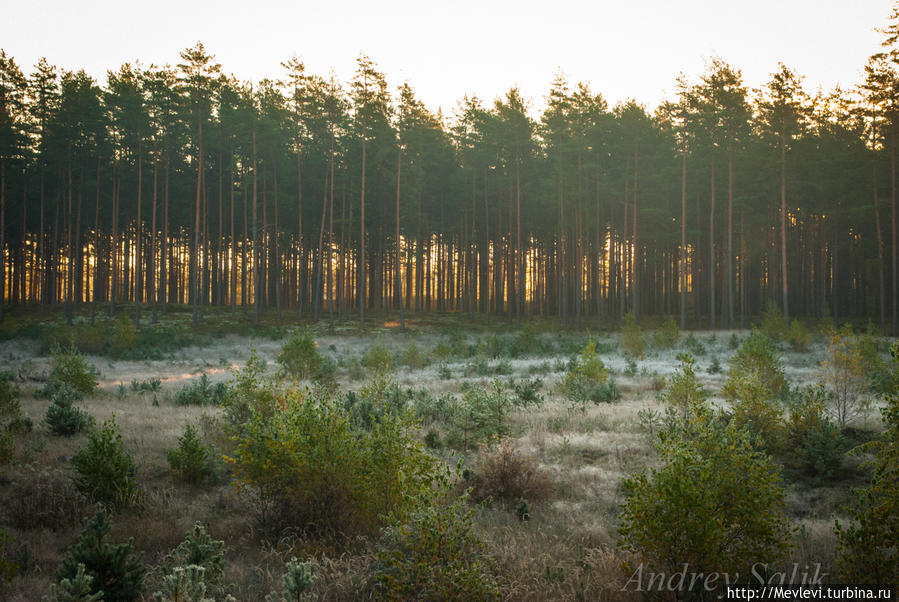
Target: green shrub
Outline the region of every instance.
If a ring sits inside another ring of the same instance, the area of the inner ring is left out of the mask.
[[[206,571],[203,566],[191,565],[174,567],[171,572],[162,578],[164,590],[154,592],[153,598],[155,602],[214,602],[214,598],[207,597]],[[230,596],[227,600],[234,600]]]
[[[406,366],[413,369],[419,369],[424,368],[428,363],[413,340],[407,347],[402,356],[402,363]]]
[[[697,572],[742,573],[759,562],[776,563],[784,559],[792,536],[789,523],[783,512],[785,494],[780,476],[767,455],[755,449],[750,434],[707,413],[703,413],[693,421],[690,436],[682,436],[675,433],[656,444],[665,463],[659,468],[637,474],[623,481],[627,496],[619,517],[619,546],[647,571],[672,574],[687,565]],[[627,566],[629,573],[636,567]]]
[[[146,570],[134,548],[132,541],[120,544],[113,544],[108,541],[110,526],[108,513],[99,505],[93,517],[86,519],[82,533],[64,561],[57,575],[58,579],[78,580],[79,565],[83,566],[83,573],[92,577],[90,584],[92,593],[103,592],[103,600],[118,600],[125,601],[136,600],[141,596]]]
[[[113,416],[98,429],[89,432],[87,438],[87,446],[78,451],[71,460],[77,474],[75,481],[77,489],[96,501],[117,506],[128,506],[139,500],[140,492],[134,476],[134,465],[132,457],[125,449],[121,434]]]
[[[45,396],[50,397],[59,388],[65,385],[85,395],[90,395],[95,391],[98,385],[99,371],[93,366],[87,362],[83,355],[73,347],[63,348],[55,345],[51,353],[51,369],[47,384],[43,392]]]
[[[703,356],[708,352],[705,346],[693,333],[689,333],[684,339],[683,344],[683,348],[685,349],[694,356]]]
[[[899,465],[899,390],[895,389],[885,398],[885,405],[881,410],[885,431],[878,440],[865,444],[862,450],[874,456],[868,464],[871,476],[867,486],[853,491],[854,499],[847,509],[850,521],[846,526],[836,522],[836,532],[838,540],[837,563],[842,578],[849,582],[887,584],[895,588],[899,587],[899,541],[896,536],[899,531],[899,489],[896,485],[896,472]],[[899,344],[895,343],[889,348],[893,361],[893,382],[899,381]]]
[[[773,301],[769,301],[765,311],[763,312],[761,324],[759,328],[762,334],[772,341],[782,341],[786,337],[789,330],[789,325],[787,319],[785,319],[779,307]]]
[[[818,477],[831,480],[842,465],[847,445],[845,439],[841,434],[840,429],[831,421],[825,417],[816,429],[811,429],[806,432],[802,450],[803,463],[809,472]]]
[[[11,461],[14,451],[14,434],[19,431],[24,430],[25,422],[22,417],[19,399],[19,390],[11,381],[10,376],[4,372],[0,372],[0,465]]]
[[[824,385],[828,391],[831,404],[831,411],[840,426],[844,427],[853,419],[867,412],[870,402],[867,383],[869,366],[863,350],[861,337],[853,333],[851,327],[845,326],[838,331],[834,330],[830,335],[830,342],[825,359],[821,365],[821,374]]]
[[[438,377],[442,380],[448,380],[452,379],[452,372],[446,363],[441,363],[438,367],[437,374],[438,372]]]
[[[9,537],[4,529],[0,529],[0,593],[3,589],[2,586],[4,581],[11,581],[19,572],[20,567],[9,559]]]
[[[80,408],[73,405],[84,397],[81,393],[64,383],[51,395],[51,403],[45,414],[44,422],[53,434],[61,436],[70,436],[86,430],[95,424],[93,417]]]
[[[225,565],[224,546],[224,541],[214,539],[209,535],[205,526],[200,522],[196,522],[191,530],[186,534],[185,539],[165,557],[164,565],[176,571],[178,567],[196,566],[203,569],[203,582],[211,593],[218,593],[221,588]]]
[[[422,389],[413,393],[412,401],[413,410],[417,418],[421,419],[426,425],[435,422],[447,423],[451,420],[454,408],[458,402],[452,394],[446,393],[436,396],[432,396],[426,389]]]
[[[384,345],[378,344],[371,347],[364,355],[361,363],[365,367],[378,372],[390,372],[393,368],[393,360],[391,355]]]
[[[172,470],[180,480],[191,483],[196,483],[214,478],[215,474],[215,452],[211,447],[204,443],[194,426],[189,423],[185,425],[183,434],[178,439],[178,448],[166,450],[167,460]]]
[[[756,383],[764,388],[764,396],[769,399],[779,399],[786,395],[788,388],[787,382],[784,372],[772,341],[758,330],[753,330],[751,334],[743,343],[740,348],[731,359],[728,379],[722,390],[722,395],[729,400],[737,399],[739,395],[735,388],[739,380]]]
[[[642,358],[645,350],[645,343],[643,338],[642,331],[637,322],[633,312],[628,312],[624,317],[620,338],[620,345],[624,353],[636,358]]]
[[[299,602],[305,598],[305,594],[311,587],[315,579],[312,569],[312,562],[300,562],[296,557],[292,557],[285,565],[285,571],[282,577],[282,591],[280,596],[272,594],[266,597],[266,602]]]
[[[295,378],[302,379],[310,378],[317,372],[322,361],[322,357],[317,350],[317,344],[310,333],[303,331],[297,331],[282,348],[276,360],[289,375]]]
[[[70,578],[63,578],[57,583],[51,584],[49,596],[42,599],[42,602],[97,602],[103,599],[103,591],[92,592],[91,585],[93,581],[93,577],[85,572],[85,565],[82,563],[78,563],[75,575]]]
[[[819,430],[826,419],[826,412],[828,400],[828,393],[823,386],[817,385],[791,391],[787,399],[788,413],[787,427],[789,442],[795,447],[802,447],[809,432]]]
[[[608,381],[608,372],[596,351],[597,341],[591,338],[581,351],[577,359],[569,369],[563,382],[563,390],[570,401],[583,405],[590,397],[593,386]]]
[[[678,324],[673,317],[669,316],[660,328],[653,333],[652,341],[653,347],[660,349],[665,349],[673,347],[680,341],[680,329]]]
[[[463,450],[471,449],[481,442],[496,437],[500,437],[509,433],[508,414],[514,405],[512,398],[498,380],[494,380],[491,387],[466,384],[463,388],[463,397],[453,408],[447,440],[448,444]]]
[[[790,323],[789,329],[786,335],[786,339],[794,351],[799,352],[803,352],[807,350],[812,341],[812,336],[808,329],[800,322],[794,319]]]
[[[232,434],[239,432],[248,421],[255,416],[264,421],[275,412],[276,403],[274,391],[262,378],[266,367],[265,363],[253,349],[244,368],[234,372],[228,386],[227,393],[221,403],[224,408],[226,423],[226,431]]]
[[[543,381],[539,378],[528,379],[526,378],[517,382],[512,381],[511,386],[515,393],[515,405],[519,407],[539,407],[543,405],[545,400],[543,395],[539,392],[543,385]]]
[[[772,454],[784,448],[787,436],[787,428],[783,421],[783,409],[777,400],[771,398],[769,388],[765,383],[759,382],[753,374],[732,376],[728,382],[727,393],[733,414],[732,420],[738,428],[744,428],[760,438],[763,446]]]
[[[264,526],[271,529],[291,527],[310,535],[361,535],[375,533],[383,523],[381,518],[392,511],[402,516],[410,510],[413,495],[430,487],[437,464],[413,434],[413,419],[408,412],[381,412],[381,418],[365,430],[355,426],[345,405],[328,396],[310,397],[294,389],[280,394],[273,413],[268,417],[255,412],[235,437],[236,448],[229,460],[233,465],[237,482],[256,495],[258,515]]]
[[[472,521],[473,510],[466,508],[465,496],[459,499],[419,504],[405,520],[396,520],[382,532],[377,551],[378,564],[374,576],[378,589],[378,598],[389,600],[488,600],[499,599],[499,590],[490,568],[486,546],[476,535]]]
[[[176,393],[173,399],[173,403],[178,406],[215,406],[219,405],[224,401],[228,394],[228,389],[226,383],[220,383],[212,384],[205,372],[203,372],[199,380],[195,382],[186,384]]]
[[[667,381],[667,386],[660,395],[661,400],[668,404],[679,412],[683,420],[687,420],[692,416],[697,415],[707,402],[708,394],[699,383],[696,377],[694,357],[689,353],[680,353],[676,358],[681,362],[680,370],[675,372]]]
[[[513,343],[513,356],[526,356],[531,355],[537,352],[539,348],[540,342],[538,337],[537,330],[533,323],[526,323],[518,332]]]

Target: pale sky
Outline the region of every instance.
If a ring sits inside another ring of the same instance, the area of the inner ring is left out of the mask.
[[[352,0],[305,2],[273,2],[269,0],[202,2],[162,0],[136,3],[132,1],[1,0],[0,45],[28,74],[41,56],[66,70],[83,68],[105,86],[106,70],[116,70],[124,61],[176,65],[179,51],[201,40],[226,71],[246,81],[282,77],[281,63],[296,53],[311,72],[326,76],[332,68],[342,83],[351,80],[359,53],[366,52],[386,74],[392,89],[407,80],[429,108],[451,115],[463,94],[475,94],[489,103],[516,84],[531,102],[532,114],[540,110],[555,73],[561,68],[571,83],[586,81],[612,104],[632,97],[650,109],[674,93],[674,81],[682,71],[693,81],[704,71],[708,57],[715,55],[743,70],[744,81],[750,88],[763,86],[780,60],[805,77],[806,91],[858,84],[867,57],[879,50],[883,36],[873,29],[885,27],[894,0],[671,0],[518,1],[458,0],[453,2]]]

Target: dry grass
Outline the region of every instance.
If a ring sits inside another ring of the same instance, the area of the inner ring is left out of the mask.
[[[486,542],[506,600],[626,600],[621,553],[615,549],[617,517],[623,499],[622,479],[659,462],[650,438],[639,424],[638,413],[645,408],[661,411],[652,378],[670,375],[677,368],[676,350],[649,350],[633,376],[625,376],[626,360],[617,352],[603,355],[625,397],[617,404],[589,405],[585,411],[573,410],[560,392],[561,373],[553,357],[520,357],[510,361],[516,380],[537,373],[543,381],[544,404],[538,408],[514,411],[510,418],[513,437],[509,444],[544,481],[525,496],[532,502],[529,522],[520,522],[509,504],[476,511],[476,529]],[[371,541],[340,545],[287,539],[269,543],[256,529],[247,501],[229,485],[190,486],[172,480],[164,451],[175,446],[186,422],[201,423],[201,433],[221,447],[228,443],[215,424],[216,409],[172,405],[166,398],[205,372],[214,383],[229,379],[231,367],[242,366],[253,347],[268,364],[271,376],[283,341],[225,337],[207,347],[183,349],[166,361],[111,361],[95,357],[89,359],[102,373],[102,389],[81,404],[99,423],[115,414],[126,448],[134,455],[139,483],[145,493],[144,505],[115,515],[111,536],[116,542],[132,538],[148,565],[158,564],[198,519],[208,525],[212,537],[225,540],[227,565],[224,578],[237,600],[256,600],[280,588],[284,562],[294,555],[314,562],[314,593],[321,600],[356,600],[374,597],[370,580],[375,545]],[[49,401],[33,397],[49,367],[34,342],[0,342],[0,354],[20,380],[23,413],[35,423],[35,431],[18,439],[16,466],[0,467],[0,519],[26,562],[20,575],[0,595],[5,600],[35,600],[46,594],[54,574],[91,506],[70,487],[67,461],[86,442],[83,434],[69,438],[52,437],[41,423]],[[394,356],[404,351],[412,340],[431,363],[421,369],[398,366],[395,377],[400,386],[459,395],[462,382],[481,382],[485,377],[464,374],[469,359],[456,357],[445,360],[454,378],[441,381],[432,351],[447,338],[437,333],[401,334],[385,327],[376,335],[341,334],[318,337],[319,351],[336,359],[360,358],[373,344],[383,344]],[[823,486],[803,482],[789,487],[787,509],[798,528],[792,561],[806,564],[821,563],[825,571],[832,570],[835,542],[832,528],[849,496],[846,482]],[[725,378],[705,372],[714,355],[727,371],[730,333],[694,333],[708,352],[699,358],[699,379],[714,395]],[[807,357],[784,351],[788,375],[795,380],[814,377],[817,348]],[[163,385],[155,407],[152,394],[130,392],[131,380],[161,379]],[[475,472],[491,463],[490,451],[467,457]],[[338,377],[343,388],[359,389],[342,368]],[[474,345],[483,335],[467,335],[465,345]],[[616,337],[601,337],[601,344],[615,346]],[[498,473],[482,469],[493,483]],[[123,397],[117,394],[121,383],[128,389]]]

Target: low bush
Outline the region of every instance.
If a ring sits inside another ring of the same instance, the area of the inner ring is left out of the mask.
[[[420,369],[427,366],[427,361],[413,340],[407,347],[402,356],[402,363],[406,366],[413,369]]]
[[[698,414],[700,409],[705,406],[708,394],[699,383],[696,377],[694,357],[689,353],[681,353],[676,357],[680,362],[680,370],[675,372],[667,381],[667,387],[660,393],[660,399],[679,412],[681,418],[685,421]]]
[[[118,507],[131,505],[139,501],[140,492],[134,476],[134,464],[132,456],[125,450],[121,434],[113,416],[99,428],[88,433],[87,446],[78,451],[72,458],[72,463],[76,473],[75,481],[77,489],[95,501]]]
[[[81,408],[76,407],[74,403],[84,398],[81,393],[64,383],[54,391],[51,397],[51,403],[45,414],[44,422],[54,435],[65,436],[73,435],[86,430],[94,425],[94,418]]]
[[[19,400],[19,390],[13,383],[9,374],[0,371],[0,465],[11,461],[14,451],[14,434],[25,429],[25,422],[22,416]]]
[[[800,352],[806,352],[812,341],[812,336],[810,331],[800,322],[794,319],[790,323],[789,329],[786,334],[786,339],[793,351]]]
[[[175,395],[173,399],[174,405],[181,406],[216,406],[221,404],[226,398],[228,394],[228,386],[224,383],[220,383],[212,384],[205,372],[201,374],[200,379],[192,383],[185,384]]]
[[[104,600],[130,601],[140,599],[146,570],[133,546],[133,541],[120,544],[113,544],[108,541],[108,534],[111,526],[107,512],[99,505],[94,515],[86,520],[81,534],[57,573],[58,580],[77,580],[81,565],[84,574],[91,576],[90,591],[94,594],[102,592]]]
[[[499,589],[492,573],[485,544],[477,537],[473,524],[473,510],[466,507],[465,496],[455,500],[446,499],[435,503],[421,503],[407,516],[393,522],[383,530],[377,549],[377,563],[374,575],[378,598],[390,600],[488,600],[499,599]]]
[[[744,428],[759,438],[762,445],[769,453],[776,453],[784,449],[788,433],[787,428],[783,420],[783,408],[778,400],[772,398],[770,388],[751,373],[746,375],[734,376],[728,381],[727,398],[731,402],[732,420],[737,427]]]
[[[194,426],[189,423],[185,425],[183,434],[179,436],[177,448],[167,450],[166,455],[170,467],[178,479],[190,483],[198,483],[205,480],[213,480],[216,472],[216,454],[214,449],[203,441]]]
[[[471,499],[477,502],[484,501],[492,502],[513,503],[520,499],[525,499],[531,502],[540,501],[548,497],[551,487],[550,481],[546,473],[540,469],[535,458],[522,454],[508,437],[502,437],[495,447],[481,446],[479,459],[471,471],[472,475],[468,483],[471,488]]]
[[[322,361],[322,357],[317,350],[317,344],[310,333],[303,331],[297,331],[283,347],[276,360],[286,373],[295,378],[302,379],[310,378],[317,372]]]
[[[680,339],[680,329],[678,324],[673,317],[669,316],[660,328],[653,333],[652,340],[653,347],[660,349],[666,349],[676,346]]]
[[[642,358],[645,350],[645,343],[643,337],[642,330],[637,322],[633,312],[628,312],[624,317],[620,338],[620,345],[623,352],[635,358]]]
[[[50,397],[61,387],[66,386],[84,395],[90,395],[95,391],[98,385],[99,372],[95,367],[88,363],[84,356],[73,347],[63,348],[55,345],[51,353],[51,369],[46,386],[43,390],[44,396]]]
[[[783,315],[779,307],[773,301],[769,301],[767,305],[766,309],[763,313],[759,330],[763,335],[772,341],[782,341],[787,335],[789,331],[789,324],[787,319]]]
[[[569,368],[563,382],[563,389],[567,398],[574,403],[582,406],[593,397],[593,389],[597,384],[605,383],[608,379],[608,371],[596,351],[597,343],[596,339],[590,339],[577,358]]]
[[[216,594],[220,593],[225,566],[224,541],[212,539],[205,526],[200,522],[196,522],[183,541],[165,557],[164,566],[172,571],[179,567],[197,566],[203,569],[203,582],[207,587],[207,593]]]
[[[847,443],[840,430],[832,421],[824,417],[818,428],[808,430],[803,441],[802,454],[803,463],[808,471],[815,476],[824,479],[832,479],[842,465],[847,447]]]
[[[393,359],[390,353],[383,344],[378,344],[371,347],[365,354],[362,359],[362,366],[378,372],[389,372],[393,370]]]
[[[511,386],[515,393],[515,405],[519,407],[539,407],[543,405],[545,400],[543,395],[539,392],[543,385],[543,381],[539,378],[528,379],[526,378],[518,382],[510,381]]]
[[[292,389],[279,394],[276,404],[280,409],[267,417],[255,412],[235,437],[236,448],[228,461],[233,465],[237,482],[255,495],[258,517],[265,528],[276,530],[291,527],[309,535],[351,536],[375,533],[383,524],[383,517],[392,512],[404,517],[411,509],[412,498],[419,492],[429,490],[437,463],[414,435],[412,414],[386,412],[366,430],[356,426],[344,404],[328,396],[313,397]]]
[[[771,399],[780,399],[788,393],[788,386],[784,371],[772,340],[758,330],[753,330],[730,361],[730,367],[727,381],[722,390],[722,395],[727,399],[735,399],[739,397],[738,393],[734,388],[740,380],[756,383],[764,388],[764,397]]]

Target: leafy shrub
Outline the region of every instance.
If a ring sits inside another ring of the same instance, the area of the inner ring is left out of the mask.
[[[660,468],[636,474],[623,482],[628,495],[619,517],[619,545],[622,550],[635,556],[634,562],[642,562],[647,570],[671,573],[682,568],[685,562],[693,570],[705,572],[743,572],[756,562],[779,562],[788,550],[791,534],[788,521],[783,513],[785,495],[782,481],[769,457],[754,447],[749,433],[704,412],[694,419],[690,436],[673,435],[660,440],[657,446],[665,462]]]
[[[722,395],[729,400],[738,399],[739,395],[735,388],[740,381],[750,382],[758,384],[764,388],[764,397],[771,399],[780,399],[789,391],[785,375],[772,341],[758,330],[753,330],[750,336],[745,340],[740,348],[731,359],[728,379],[722,390]]]
[[[43,392],[45,396],[50,397],[58,389],[65,385],[85,395],[89,395],[95,391],[98,385],[99,370],[87,362],[83,355],[73,347],[63,348],[55,345],[51,353],[51,371],[45,388]]]
[[[597,343],[596,339],[590,339],[580,353],[577,359],[569,369],[563,382],[563,389],[569,400],[582,405],[591,398],[592,389],[595,385],[606,382],[608,378],[608,372],[596,351]]]
[[[276,404],[274,391],[262,381],[262,376],[265,372],[266,364],[253,349],[244,368],[235,371],[229,383],[228,392],[222,401],[226,419],[226,430],[231,434],[236,434],[255,416],[264,421],[273,414]]]
[[[710,364],[708,370],[708,374],[717,374],[721,373],[722,369],[720,362],[717,356],[713,356]]]
[[[317,372],[322,361],[322,357],[317,350],[317,345],[310,333],[303,331],[297,331],[283,347],[276,360],[289,375],[301,379],[309,378]]]
[[[669,316],[660,328],[653,333],[652,341],[653,347],[660,349],[666,349],[676,346],[680,339],[680,329],[678,324],[673,317]]]
[[[212,384],[205,372],[203,372],[199,380],[192,383],[185,384],[175,395],[173,399],[173,403],[178,406],[215,406],[220,404],[224,401],[228,394],[228,386],[224,383],[220,383]]]
[[[213,602],[214,598],[207,597],[206,571],[203,566],[193,565],[174,567],[171,572],[163,577],[163,586],[164,590],[156,591],[153,596],[154,602]],[[232,601],[233,598],[226,598]]]
[[[633,312],[628,312],[624,317],[620,338],[620,344],[623,352],[636,358],[642,358],[645,350],[645,343],[643,338],[642,331],[637,322]]]
[[[446,393],[436,396],[432,396],[426,389],[422,389],[413,393],[413,410],[417,418],[421,419],[426,425],[435,422],[447,423],[451,420],[454,406],[458,403],[455,397],[451,393]]]
[[[867,411],[870,401],[867,396],[867,376],[868,364],[862,351],[860,338],[852,332],[851,327],[847,326],[840,330],[831,332],[830,343],[825,360],[821,364],[822,380],[830,395],[832,414],[841,427],[845,427],[849,421]]]
[[[377,372],[390,372],[393,368],[393,360],[391,355],[384,345],[378,344],[370,348],[363,357],[362,362],[363,366]]]
[[[409,413],[382,412],[380,420],[372,422],[370,430],[354,426],[350,413],[343,404],[328,396],[311,397],[289,389],[277,398],[275,411],[268,417],[255,412],[235,436],[236,448],[229,460],[233,465],[238,484],[256,494],[258,516],[266,528],[292,527],[311,535],[342,535],[372,534],[383,524],[382,517],[392,511],[404,516],[411,508],[412,496],[430,487],[436,463],[412,432],[413,420]]]
[[[886,404],[881,410],[885,431],[879,440],[866,444],[863,450],[875,455],[869,464],[871,479],[866,487],[855,490],[853,503],[847,508],[851,523],[844,526],[837,522],[836,531],[838,540],[837,563],[842,577],[849,582],[891,584],[894,588],[899,587],[899,544],[895,535],[899,532],[899,489],[896,485],[896,468],[899,464],[899,392],[895,388],[886,398]],[[899,377],[899,370],[895,367],[899,357],[899,344],[894,343],[890,349],[894,367],[893,378]]]
[[[779,307],[773,301],[769,301],[763,314],[759,330],[765,336],[772,341],[782,341],[786,337],[789,330],[789,326],[788,322],[784,317]]]
[[[189,423],[185,425],[183,434],[178,439],[178,448],[166,450],[167,460],[172,470],[180,480],[191,483],[196,483],[204,480],[213,478],[215,474],[215,452],[202,440],[194,426]]]
[[[152,378],[142,381],[138,381],[134,378],[131,382],[131,387],[132,391],[140,393],[147,392],[159,392],[161,389],[161,380],[158,378]]]
[[[493,449],[482,445],[479,460],[472,470],[472,476],[469,482],[471,489],[471,496],[474,501],[488,501],[513,502],[522,498],[532,501],[544,500],[550,492],[550,481],[545,472],[540,469],[535,459],[520,453],[508,437],[503,437]]]
[[[140,492],[134,476],[134,465],[132,457],[125,449],[121,434],[113,416],[98,429],[88,432],[87,446],[78,451],[71,460],[77,474],[75,481],[77,489],[96,501],[117,506],[128,506],[139,500]]]
[[[699,383],[696,377],[695,366],[695,361],[692,355],[688,353],[680,353],[677,357],[681,364],[680,371],[676,371],[668,380],[668,384],[665,390],[660,395],[661,400],[679,411],[682,419],[687,420],[692,415],[696,415],[699,409],[705,406],[708,394]]]
[[[402,356],[402,363],[408,367],[414,369],[421,369],[427,365],[427,361],[413,340],[407,347]]]
[[[807,350],[812,341],[812,336],[808,329],[800,322],[795,319],[791,321],[786,337],[787,342],[791,345],[792,349],[797,352],[803,352]]]
[[[538,378],[528,379],[526,378],[521,381],[516,382],[512,381],[511,385],[515,393],[516,400],[515,405],[522,407],[529,407],[533,406],[538,407],[542,406],[545,400],[543,395],[539,392],[543,385],[543,381]]]
[[[828,400],[828,393],[823,386],[817,385],[791,391],[787,399],[788,411],[788,419],[787,426],[789,441],[795,447],[803,446],[808,433],[820,429],[822,424],[826,419],[826,411]]]
[[[540,342],[538,336],[537,330],[533,323],[526,323],[518,332],[516,336],[513,340],[512,349],[512,356],[526,356],[531,355],[538,351]]]
[[[133,546],[133,541],[120,544],[113,544],[108,541],[110,526],[108,513],[99,505],[93,517],[86,519],[81,534],[57,573],[58,579],[76,580],[79,572],[79,565],[83,566],[83,573],[92,577],[90,585],[92,593],[102,592],[104,600],[137,600],[141,595],[146,570]]]
[[[390,600],[490,600],[499,598],[498,588],[489,566],[486,546],[475,534],[472,518],[473,510],[465,508],[465,496],[457,500],[418,504],[406,521],[396,520],[383,531],[378,544],[377,557],[378,562],[374,577],[378,587],[378,598]]]
[[[739,428],[743,428],[760,437],[762,445],[772,454],[784,448],[788,431],[783,421],[783,409],[778,401],[770,397],[771,392],[766,384],[758,381],[753,373],[745,375],[734,376],[728,381],[727,394],[733,413],[732,421]]]
[[[442,449],[443,445],[443,442],[440,436],[440,433],[435,429],[432,428],[428,430],[423,439],[424,444],[430,449],[437,450]]]
[[[689,333],[684,339],[683,344],[683,348],[685,349],[694,356],[703,356],[708,352],[705,346],[693,333]]]
[[[498,380],[494,380],[491,387],[465,384],[462,399],[454,405],[447,440],[448,444],[464,450],[470,449],[482,441],[509,434],[508,414],[513,406],[513,400]]]
[[[84,395],[70,387],[67,383],[63,383],[60,387],[55,390],[51,397],[51,403],[45,414],[44,422],[53,434],[61,436],[70,436],[88,429],[94,424],[94,418],[82,409],[74,406],[74,402],[82,399]]]
[[[442,380],[448,380],[452,379],[452,372],[446,363],[441,363],[438,367],[438,377]]]
[[[814,475],[826,479],[831,479],[842,464],[846,448],[846,440],[842,436],[838,427],[825,416],[817,428],[808,430],[803,443],[802,454],[805,467]]]
[[[595,403],[615,403],[621,400],[622,394],[615,381],[614,378],[610,378],[607,382],[596,384],[591,391],[590,400]]]

